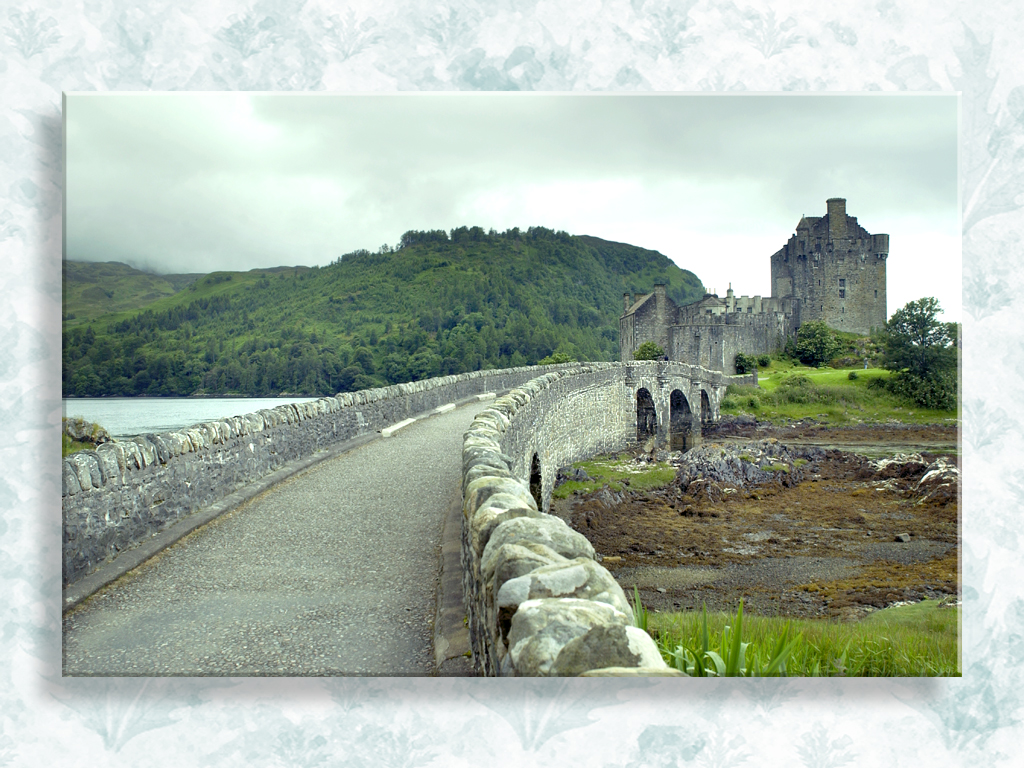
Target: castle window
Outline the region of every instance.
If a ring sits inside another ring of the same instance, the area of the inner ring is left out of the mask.
[[[839,292],[839,297],[841,298],[845,298],[845,289],[840,289]]]
[[[839,279],[839,287],[841,288],[845,288],[845,279]]]
[[[749,305],[746,309],[747,313],[751,313],[752,311],[752,307],[750,306]]]
[[[874,292],[874,297],[876,298],[878,297],[878,293],[877,288]]]

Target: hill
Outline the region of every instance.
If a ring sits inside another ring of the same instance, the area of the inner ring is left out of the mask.
[[[157,275],[139,270],[118,262],[92,263],[65,261],[63,265],[63,328],[70,328],[111,313],[138,311],[159,298],[171,296],[199,278],[202,274],[181,274]]]
[[[443,230],[406,232],[398,248],[351,252],[325,267],[292,267],[208,274],[138,310],[105,315],[85,325],[65,326],[63,337],[63,386],[64,396],[238,394],[255,396],[286,393],[320,395],[480,369],[532,364],[557,352],[582,360],[613,360],[618,356],[618,325],[623,292],[649,292],[655,282],[667,282],[669,295],[680,304],[700,299],[705,289],[698,278],[656,251],[538,227],[497,232],[463,227],[446,234]]]

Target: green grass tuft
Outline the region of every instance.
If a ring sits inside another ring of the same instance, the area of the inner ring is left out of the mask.
[[[913,605],[895,606],[873,613],[862,621],[844,623],[827,620],[793,620],[775,617],[743,616],[742,629],[748,659],[768,659],[784,640],[796,638],[785,660],[786,676],[960,676],[958,635],[961,608],[940,606],[939,601],[927,600]],[[707,634],[722,636],[727,626],[736,626],[736,616],[725,612],[708,614],[706,627],[699,612],[653,613],[647,618],[651,633],[657,642],[667,663],[675,665],[677,648],[699,648],[706,643]]]
[[[631,490],[638,491],[652,490],[664,487],[674,480],[676,473],[675,467],[666,462],[660,462],[647,465],[639,465],[630,457],[610,456],[606,455],[577,463],[572,466],[584,470],[592,479],[581,481],[567,481],[553,490],[553,498],[564,499],[576,492],[589,493],[607,486],[611,490],[617,492],[627,487]]]

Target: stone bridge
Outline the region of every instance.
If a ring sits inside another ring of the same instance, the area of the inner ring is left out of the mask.
[[[285,484],[308,503],[310,526],[335,519],[334,530],[361,523],[371,504],[377,518],[388,518],[389,500],[406,493],[439,527],[449,506],[456,510],[462,537],[461,574],[475,667],[482,674],[570,674],[611,666],[663,669],[648,645],[640,649],[634,627],[616,664],[605,663],[609,655],[581,656],[571,665],[513,665],[507,646],[508,605],[498,611],[493,570],[485,579],[481,559],[489,537],[522,525],[513,518],[541,516],[549,528],[558,519],[547,515],[556,468],[593,455],[639,443],[684,449],[700,441],[700,426],[715,420],[726,385],[737,378],[671,361],[530,367],[464,374],[338,396],[198,425],[177,432],[142,436],[73,455],[63,461],[64,574],[66,611],[97,592],[90,604],[120,603],[107,584],[203,523],[257,495],[279,478],[377,438],[406,434],[401,428],[434,416],[434,437],[423,437],[424,468],[405,471],[402,440],[380,441],[380,457],[362,469],[345,468],[344,455],[323,463],[322,476],[334,476],[334,485],[317,495],[308,471]],[[627,625],[628,603],[580,535],[566,529],[557,535],[574,540],[563,555],[555,545],[532,568],[588,559],[585,570],[607,587],[594,593],[592,579],[559,600],[597,602],[603,630]],[[462,484],[423,495],[423,480],[432,464],[460,466],[456,441],[476,414],[462,444]],[[261,668],[257,663],[248,674],[367,674],[363,667]],[[136,674],[217,674],[225,671],[195,660],[192,666],[144,668]],[[380,475],[345,508],[335,501],[355,479],[345,473]],[[376,573],[366,543],[333,562],[359,562],[356,572]],[[278,566],[300,556],[290,549],[273,556],[269,540],[259,555]],[[438,571],[420,566],[404,577],[434,585]],[[318,594],[315,615],[336,615],[330,595]],[[75,620],[65,619],[65,651],[77,642]],[[289,537],[301,517],[288,513],[282,523]],[[65,667],[65,674],[112,674],[118,670],[79,670]],[[476,402],[468,416],[454,418],[452,410]],[[231,599],[221,595],[215,605],[235,605],[234,586]],[[547,527],[532,549],[546,547]],[[603,648],[609,644],[594,636],[587,641]],[[112,644],[106,629],[100,628],[105,645]],[[503,493],[487,493],[497,482]]]

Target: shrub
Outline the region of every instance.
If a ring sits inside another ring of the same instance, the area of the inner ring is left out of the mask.
[[[820,367],[838,355],[842,348],[842,344],[834,333],[823,321],[812,321],[802,324],[798,330],[795,351],[800,361],[809,366]]]
[[[858,379],[859,377],[856,371],[850,371],[848,375],[848,379],[852,381]]]
[[[771,356],[767,354],[762,354],[757,357],[757,363],[759,367],[766,368],[771,365]]]
[[[957,395],[955,374],[934,373],[927,378],[918,376],[908,371],[902,371],[890,377],[887,381],[887,387],[893,394],[911,401],[919,407],[938,410],[955,410],[957,406]]]
[[[659,345],[652,341],[646,341],[641,344],[633,355],[634,360],[658,360],[665,356],[665,352]]]
[[[757,360],[752,356],[737,352],[734,363],[737,374],[744,374],[754,370],[757,365]]]

